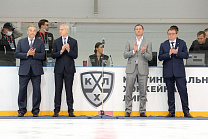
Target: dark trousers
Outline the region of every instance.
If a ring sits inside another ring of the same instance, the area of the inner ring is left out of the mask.
[[[168,98],[169,112],[173,114],[175,113],[175,90],[174,92],[175,88],[175,82],[181,99],[182,107],[184,113],[188,113],[189,112],[188,101],[188,97],[186,83],[186,78],[184,77],[171,77],[169,78],[165,78],[165,82],[167,87],[168,93]]]
[[[35,113],[39,113],[40,109],[39,108],[41,100],[41,91],[40,87],[41,81],[41,75],[34,75],[32,71],[32,69],[30,69],[30,71],[28,75],[19,75],[19,87],[18,104],[19,108],[18,112],[21,113],[25,114],[27,111],[27,88],[29,80],[31,80],[33,88],[33,97],[32,95],[33,100],[32,104],[33,104],[32,112],[33,114]]]
[[[73,99],[72,84],[73,86],[74,73],[72,74],[67,73],[64,69],[64,73],[55,73],[55,94],[54,103],[55,107],[54,112],[58,113],[60,111],[61,101],[63,85],[63,80],[65,83],[66,99],[68,107],[68,111],[69,113],[74,111],[73,108]]]

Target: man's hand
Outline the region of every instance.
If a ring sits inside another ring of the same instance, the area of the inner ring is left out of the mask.
[[[27,57],[28,56],[32,55],[32,52],[33,48],[30,48],[27,53]]]
[[[30,48],[27,53],[27,56],[31,56],[29,55],[34,56],[35,55],[36,47],[35,49],[31,48]]]
[[[138,49],[137,40],[134,44],[134,51],[135,53]]]
[[[145,44],[142,48],[141,46],[141,53],[144,53],[146,49]]]
[[[65,47],[68,52],[70,51],[70,46],[67,42],[67,44],[65,44]]]
[[[62,46],[61,53],[63,53],[64,52],[66,48],[65,47],[66,44]]]
[[[32,49],[32,56],[36,55],[35,54],[36,48],[34,49]]]
[[[174,49],[172,46],[169,52],[170,57],[173,52],[173,48]]]
[[[173,49],[172,52],[172,53],[177,55],[178,54],[178,50],[179,47],[176,48],[178,49]]]

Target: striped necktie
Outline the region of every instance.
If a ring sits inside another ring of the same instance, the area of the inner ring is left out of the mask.
[[[33,42],[33,39],[30,39],[31,43],[30,44],[30,48],[32,48],[33,44],[32,40]]]
[[[66,44],[66,38],[64,38],[64,44]]]

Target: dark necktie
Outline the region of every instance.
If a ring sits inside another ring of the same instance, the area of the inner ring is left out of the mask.
[[[176,42],[171,42],[172,46],[173,47],[174,47],[174,43]]]

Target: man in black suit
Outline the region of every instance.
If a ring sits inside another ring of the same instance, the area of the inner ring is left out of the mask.
[[[32,112],[34,117],[38,117],[38,114],[40,110],[39,108],[41,100],[41,91],[40,87],[41,81],[41,75],[45,73],[43,73],[42,62],[41,62],[45,57],[45,52],[44,45],[43,41],[37,38],[35,38],[35,36],[37,32],[36,27],[32,25],[30,25],[27,31],[28,37],[20,40],[19,41],[16,48],[15,57],[20,59],[19,76],[19,89],[18,104],[19,108],[18,113],[18,117],[23,117],[24,115],[27,111],[27,87],[29,80],[31,80],[33,87],[33,105]]]
[[[53,48],[52,58],[56,59],[55,68],[54,66],[55,80],[55,95],[54,104],[55,106],[54,113],[53,117],[57,117],[59,116],[58,114],[60,110],[61,102],[61,97],[63,86],[63,79],[65,83],[65,85],[66,95],[68,108],[69,116],[70,117],[75,117],[74,113],[73,112],[73,95],[72,88],[74,76],[75,71],[76,73],[74,59],[76,59],[78,56],[78,51],[77,40],[74,39],[68,36],[69,26],[65,24],[61,24],[63,25],[60,25],[60,37],[54,41]]]

